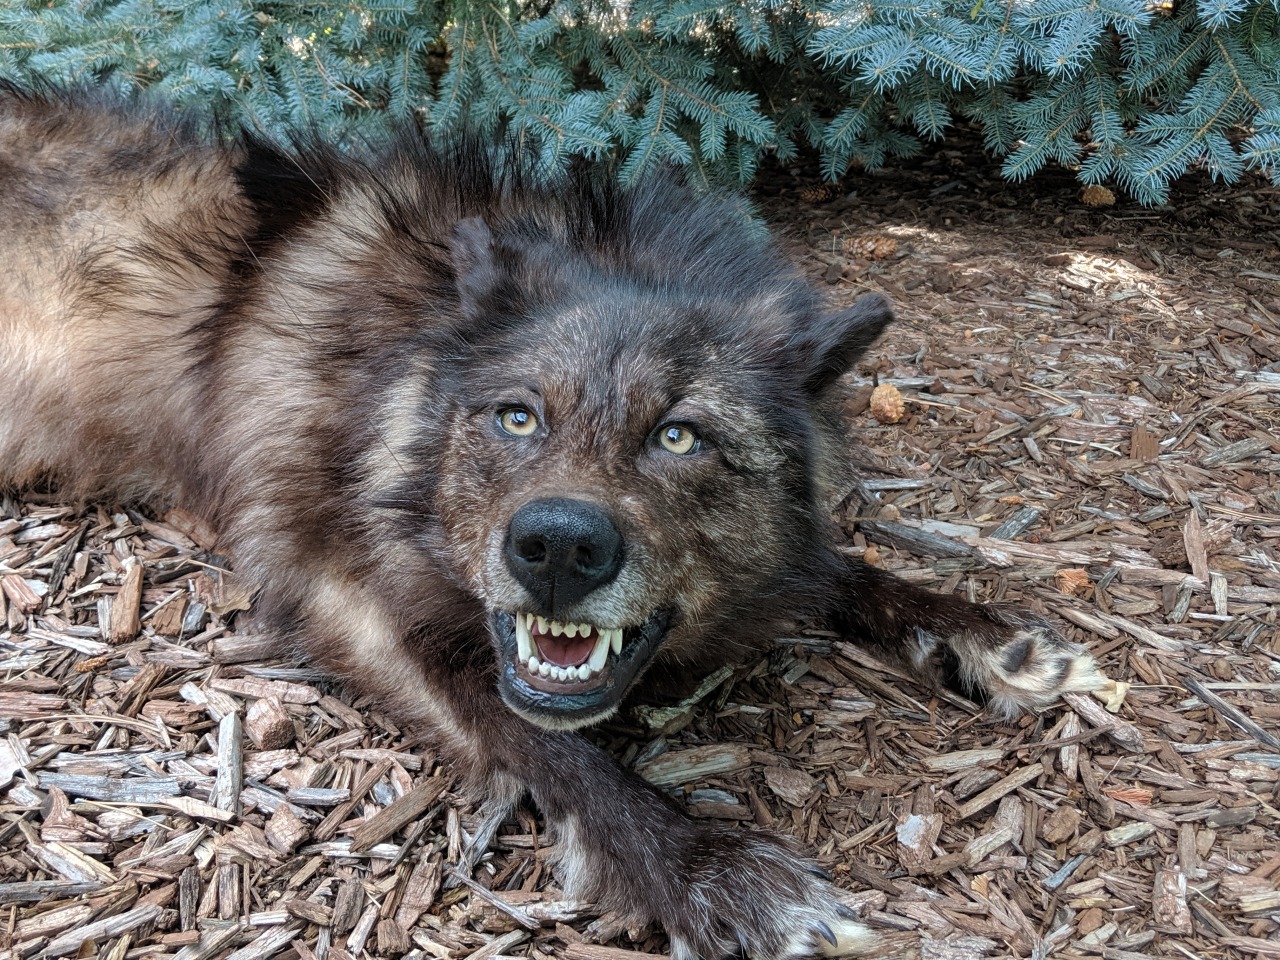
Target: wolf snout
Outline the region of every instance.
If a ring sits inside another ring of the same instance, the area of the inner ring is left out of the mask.
[[[514,577],[530,592],[544,611],[553,616],[578,602],[593,590],[610,582],[618,575],[622,559],[622,537],[609,514],[597,505],[569,498],[551,498],[531,501],[517,510],[510,523],[504,551],[506,564]]]

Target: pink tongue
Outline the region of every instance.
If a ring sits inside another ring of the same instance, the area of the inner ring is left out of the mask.
[[[556,637],[549,634],[534,633],[533,637],[540,659],[550,664],[563,667],[576,666],[587,661],[595,645],[594,631],[586,637],[580,636],[571,639],[563,635]]]

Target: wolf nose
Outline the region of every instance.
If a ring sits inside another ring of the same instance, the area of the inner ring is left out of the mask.
[[[609,515],[597,506],[563,497],[531,501],[519,508],[511,520],[505,547],[505,560],[510,571],[549,614],[553,615],[579,601],[594,589],[613,580],[621,566],[622,538]]]

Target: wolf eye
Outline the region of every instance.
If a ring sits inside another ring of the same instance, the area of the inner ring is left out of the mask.
[[[668,424],[658,429],[658,440],[661,446],[668,452],[679,455],[686,455],[698,452],[701,446],[701,439],[688,427],[677,424]]]
[[[500,411],[498,418],[499,425],[506,432],[512,435],[520,437],[530,436],[536,431],[538,424],[536,416],[526,408],[514,407]]]

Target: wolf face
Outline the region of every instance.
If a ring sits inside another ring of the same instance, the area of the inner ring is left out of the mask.
[[[501,809],[531,795],[555,836],[565,890],[637,924],[663,924],[677,960],[741,953],[770,960],[870,949],[874,938],[836,899],[828,877],[783,838],[695,820],[573,730],[609,715],[648,677],[692,677],[764,649],[796,618],[823,623],[901,662],[923,679],[953,684],[1010,712],[1098,682],[1090,657],[1037,615],[932,595],[842,554],[824,509],[824,478],[836,475],[841,453],[829,415],[831,387],[890,321],[888,303],[873,294],[842,310],[829,305],[723,197],[697,195],[666,175],[623,190],[606,172],[582,169],[541,181],[518,152],[473,142],[435,145],[414,129],[358,152],[316,143],[210,138],[163,108],[92,92],[0,90],[0,356],[0,483],[16,487],[51,479],[65,494],[180,503],[210,520],[240,573],[260,587],[254,612],[285,653],[296,652],[336,674],[433,741],[479,798]]]
[[[830,317],[806,297],[792,299],[690,283],[671,269],[636,275],[593,250],[574,251],[553,240],[503,239],[477,218],[460,223],[453,235],[468,350],[443,372],[456,406],[443,437],[438,502],[449,551],[486,607],[498,659],[500,691],[509,707],[539,725],[571,729],[611,714],[654,659],[678,663],[733,656],[745,622],[753,633],[776,617],[777,584],[813,562],[819,421],[814,413],[830,380],[823,365],[845,367],[891,318],[883,298],[869,297],[851,311]]]

